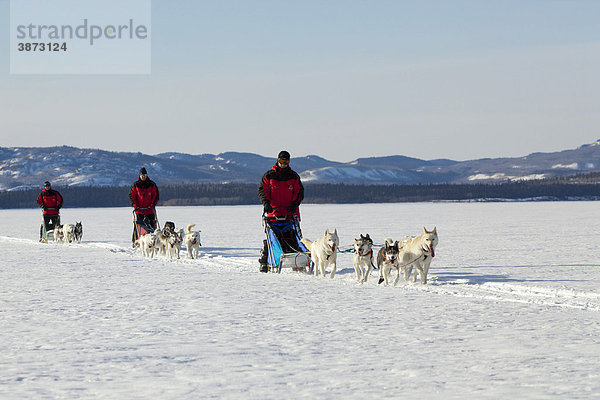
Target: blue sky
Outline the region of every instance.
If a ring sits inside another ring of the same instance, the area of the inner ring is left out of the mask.
[[[600,139],[600,17],[600,1],[233,1],[152,1],[152,75],[10,75],[7,51],[0,53],[0,146],[40,146],[67,145],[154,154],[171,150],[195,154],[238,151],[273,156],[284,147],[294,155],[316,154],[335,161],[350,161],[357,158],[398,154],[426,159],[443,158],[462,160],[489,157],[522,156],[532,152],[569,149]],[[0,30],[9,31],[9,0],[0,0]],[[8,34],[0,39],[0,48],[8,48]]]

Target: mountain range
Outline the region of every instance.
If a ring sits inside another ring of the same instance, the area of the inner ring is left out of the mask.
[[[257,183],[264,172],[273,166],[276,159],[250,153],[228,152],[215,155],[209,154],[162,153],[155,155],[60,146],[56,147],[0,147],[0,191],[39,188],[48,179],[55,186],[127,186],[137,179],[139,167],[146,167],[151,179],[160,184],[175,183]],[[305,183],[388,184],[467,183],[488,183],[549,178],[585,172],[600,172],[600,140],[575,149],[546,153],[535,153],[519,158],[491,158],[463,161],[455,161],[447,159],[425,160],[398,155],[394,156],[362,158],[346,163],[331,161],[316,155],[292,158],[292,168],[298,172]]]

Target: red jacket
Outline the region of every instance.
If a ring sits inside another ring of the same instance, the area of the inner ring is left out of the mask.
[[[155,214],[155,207],[159,199],[159,193],[156,184],[148,178],[144,181],[139,179],[132,185],[129,196],[130,202],[136,214],[147,215]]]
[[[299,175],[289,167],[285,168],[280,168],[276,163],[272,168],[264,174],[258,189],[258,195],[264,207],[270,206],[274,209],[266,215],[269,217],[275,216],[279,217],[290,216],[295,214],[299,216],[298,208],[304,197],[304,188],[301,182]]]
[[[43,215],[59,215],[59,210],[63,204],[63,199],[59,192],[52,189],[43,189],[38,197],[37,202],[42,209],[43,207]]]

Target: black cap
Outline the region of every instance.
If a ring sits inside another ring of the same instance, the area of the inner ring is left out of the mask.
[[[147,172],[145,168],[143,167],[142,167],[139,172],[141,176],[142,175],[147,175]]]
[[[51,186],[50,182],[49,181],[45,181],[44,184],[44,186]]]
[[[285,160],[290,160],[290,153],[284,150],[278,154],[278,160],[282,159]]]

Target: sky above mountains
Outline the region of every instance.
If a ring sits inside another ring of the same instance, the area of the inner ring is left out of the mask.
[[[447,158],[456,160],[520,156],[537,151],[556,151],[595,141],[598,137],[600,98],[600,25],[600,2],[592,1],[341,1],[226,1],[222,2],[153,0],[152,5],[152,74],[144,75],[10,75],[7,52],[0,52],[0,138],[3,146],[48,146],[61,145],[155,154],[174,150],[193,154],[238,151],[273,156],[285,148],[295,155],[317,154],[331,160],[346,162],[357,158],[398,154],[424,159]],[[9,31],[9,0],[0,0],[0,30]],[[0,48],[8,47],[8,35],[0,36]]]

